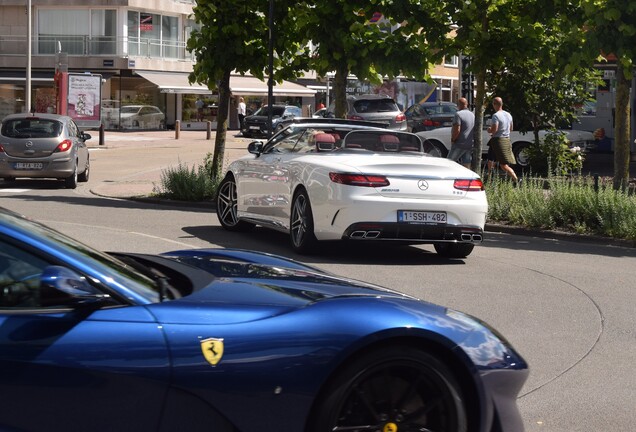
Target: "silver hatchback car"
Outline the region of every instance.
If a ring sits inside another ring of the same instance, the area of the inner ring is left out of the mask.
[[[377,94],[363,94],[365,95],[347,96],[347,100],[348,110],[346,116],[347,119],[356,120],[361,120],[385,123],[389,129],[407,131],[407,120],[405,115],[400,109],[394,99],[387,95]],[[335,104],[333,101],[328,108],[324,117],[331,118],[335,117]]]
[[[64,181],[65,186],[72,189],[76,188],[78,182],[88,182],[90,167],[89,152],[85,141],[91,138],[89,134],[82,132],[71,117],[52,114],[30,114],[25,113],[10,115],[4,118],[0,130],[0,178],[9,183],[17,178],[54,178]]]

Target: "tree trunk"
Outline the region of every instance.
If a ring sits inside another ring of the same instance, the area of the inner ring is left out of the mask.
[[[230,84],[230,79],[231,71],[224,72],[223,77],[218,86],[219,96],[217,122],[217,129],[213,157],[213,172],[216,177],[219,178],[223,175],[223,169],[226,135],[228,126],[229,108],[231,95]]]
[[[476,73],[475,117],[473,158],[471,165],[471,169],[477,173],[481,173],[482,155],[482,150],[484,146],[482,140],[483,121],[485,108],[485,84],[486,70],[481,70]]]
[[[346,116],[348,109],[346,98],[347,97],[346,93],[347,81],[349,71],[346,65],[337,65],[334,81],[335,107],[335,118],[346,118]]]
[[[617,63],[617,72],[616,76],[617,84],[616,90],[615,113],[615,125],[614,158],[614,173],[613,186],[615,190],[625,190],[628,186],[629,181],[630,137],[630,127],[629,123],[630,115],[629,98],[631,81],[626,79],[620,59]]]

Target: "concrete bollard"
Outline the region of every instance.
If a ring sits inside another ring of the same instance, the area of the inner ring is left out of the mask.
[[[206,124],[206,139],[209,140],[211,139],[211,121],[207,121]]]
[[[180,130],[180,120],[176,120],[175,125],[175,139],[179,140]]]

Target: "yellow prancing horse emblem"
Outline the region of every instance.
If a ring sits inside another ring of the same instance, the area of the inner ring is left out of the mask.
[[[383,432],[397,432],[398,430],[398,426],[394,423],[388,422],[390,423],[385,424],[384,429],[383,427]]]
[[[208,338],[200,342],[203,355],[207,362],[214,366],[218,364],[222,357],[224,352],[224,344],[223,339],[213,338]]]

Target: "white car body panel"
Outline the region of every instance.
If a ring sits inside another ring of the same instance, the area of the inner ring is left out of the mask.
[[[397,210],[436,211],[447,212],[448,224],[478,227],[483,231],[487,210],[487,199],[484,191],[463,191],[453,188],[455,178],[468,179],[479,179],[477,174],[452,161],[421,154],[410,154],[396,155],[372,153],[354,153],[337,150],[327,153],[300,154],[296,153],[248,155],[232,163],[228,168],[236,180],[238,195],[237,211],[239,218],[254,221],[265,221],[283,231],[289,231],[293,195],[297,188],[302,186],[307,190],[314,215],[314,234],[318,240],[339,240],[350,225],[356,222],[376,222],[397,223]],[[378,188],[350,186],[331,182],[329,172],[376,174],[388,176],[390,186]],[[417,183],[424,179],[428,185],[427,191],[420,190]]]
[[[569,130],[563,130],[573,146],[579,146],[583,152],[590,149],[594,146],[594,137],[592,133],[587,131]],[[420,137],[443,144],[446,149],[450,151],[451,145],[451,127],[444,127],[428,131],[416,132]],[[523,143],[528,144],[534,142],[534,132],[521,132],[512,130],[510,137],[511,141],[514,150],[516,144]],[[488,142],[490,138],[490,134],[486,130],[482,130],[482,153],[488,153]],[[539,130],[539,139],[542,141],[548,132],[545,130]]]

